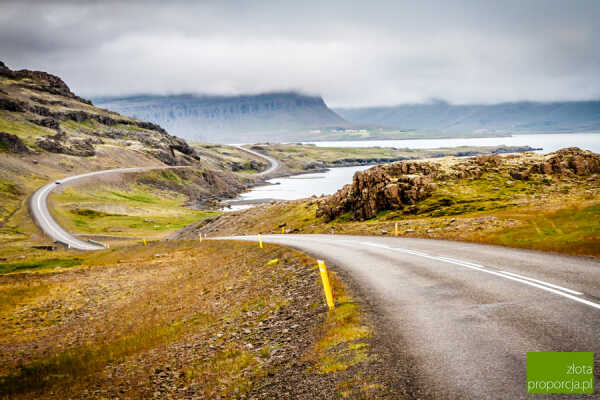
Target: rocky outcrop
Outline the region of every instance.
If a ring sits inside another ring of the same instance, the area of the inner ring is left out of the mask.
[[[31,153],[30,149],[28,148],[20,138],[15,135],[3,132],[0,132],[0,149],[6,149],[8,152],[20,154],[24,154]]]
[[[437,188],[436,182],[466,179],[480,179],[487,173],[499,174],[517,180],[542,179],[538,174],[550,175],[585,176],[600,173],[600,155],[577,148],[567,148],[548,155],[537,155],[531,154],[524,156],[512,155],[506,156],[492,155],[475,157],[448,163],[404,161],[377,166],[355,174],[352,184],[346,186],[334,194],[318,201],[317,217],[323,216],[327,222],[347,213],[353,220],[363,220],[375,217],[380,211],[401,209],[408,205],[414,204],[429,197]]]
[[[439,173],[439,166],[433,163],[407,162],[397,162],[381,166],[378,166],[362,172],[357,172],[354,176],[352,184],[346,186],[333,195],[320,202],[317,212],[317,216],[323,216],[328,221],[348,212],[351,218],[357,220],[363,220],[375,217],[379,211],[399,209],[424,199],[431,195],[437,188],[432,178]]]
[[[542,174],[573,174],[583,176],[595,173],[600,173],[600,155],[589,151],[582,150],[576,147],[573,147],[560,150],[551,154],[549,158],[531,167],[530,172]]]
[[[41,137],[36,140],[36,145],[42,149],[52,153],[66,154],[70,155],[87,157],[96,155],[94,145],[94,139],[90,138],[82,139],[77,138],[69,140],[65,133],[57,133],[56,135]]]
[[[87,104],[92,105],[91,101],[87,100],[75,95],[60,77],[40,71],[23,70],[13,71],[8,68],[4,63],[0,62],[0,76],[4,76],[16,80],[30,79],[27,83],[21,84],[26,88],[41,92],[45,92],[70,98]]]

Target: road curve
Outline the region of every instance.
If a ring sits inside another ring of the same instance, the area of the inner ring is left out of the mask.
[[[270,174],[276,171],[281,165],[279,161],[271,157],[244,147],[241,145],[234,145],[232,146],[248,153],[264,159],[270,163],[270,167],[264,171],[256,174],[255,176],[265,176]]]
[[[175,167],[150,167],[124,168],[91,172],[64,178],[51,182],[42,187],[35,192],[30,199],[30,209],[33,219],[41,230],[47,235],[53,239],[73,249],[90,251],[103,249],[104,247],[100,245],[84,241],[73,236],[60,226],[52,216],[47,206],[47,199],[49,194],[58,187],[68,183],[87,178],[100,175],[139,172],[156,169],[165,169],[190,168],[186,166],[177,166]]]
[[[375,309],[396,350],[394,355],[401,385],[411,398],[428,399],[513,399],[532,398],[526,394],[526,353],[538,351],[595,351],[595,364],[600,366],[600,261],[591,258],[575,257],[501,247],[448,241],[406,238],[330,235],[291,235],[264,235],[262,241],[290,246],[322,259],[351,278],[361,294]],[[229,239],[256,241],[256,236],[225,237]],[[592,395],[576,398],[599,398]],[[596,383],[600,372],[596,366]]]

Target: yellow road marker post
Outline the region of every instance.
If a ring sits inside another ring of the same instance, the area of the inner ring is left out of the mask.
[[[263,248],[263,244],[262,239],[260,234],[258,234],[258,238],[259,246],[262,250]]]
[[[326,299],[329,310],[334,310],[334,302],[333,298],[332,289],[329,282],[327,268],[323,260],[317,260],[324,289]]]
[[[282,227],[281,229],[281,233],[284,234],[285,234],[285,227]]]
[[[398,222],[395,223],[394,235],[397,236],[398,236],[399,232],[398,227]]]
[[[203,236],[203,235],[201,232],[199,235],[199,241],[202,242]]]
[[[143,241],[145,247],[146,245],[147,247],[147,242],[145,238]]]

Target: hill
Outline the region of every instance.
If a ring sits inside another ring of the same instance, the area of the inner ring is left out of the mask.
[[[305,95],[293,92],[280,92],[253,95],[233,96],[180,95],[172,96],[162,96],[146,95],[126,97],[111,97],[97,98],[93,101],[101,106],[133,117],[151,121],[165,127],[170,131],[189,140],[222,143],[243,143],[247,142],[304,140],[311,136],[311,130],[330,127],[345,127],[350,125],[327,106],[321,97]]]
[[[133,235],[158,236],[177,225],[190,223],[212,214],[181,206],[190,205],[194,208],[211,208],[216,199],[232,197],[257,180],[251,174],[266,167],[265,162],[235,148],[213,145],[189,144],[183,139],[169,134],[157,124],[128,117],[96,107],[89,101],[74,94],[62,79],[46,72],[25,70],[13,71],[0,62],[0,258],[6,254],[21,256],[35,251],[32,247],[47,243],[49,239],[41,237],[27,213],[27,198],[34,190],[55,179],[97,170],[132,167],[158,167],[176,165],[193,166],[189,169],[130,174],[122,179],[92,182],[86,188],[72,187],[51,196],[57,218],[78,233]]]
[[[437,101],[429,104],[410,104],[386,107],[358,108],[342,108],[334,110],[349,122],[358,124],[423,131],[464,132],[531,132],[579,132],[600,130],[600,101],[558,102],[547,103],[525,102],[504,103],[489,105],[453,105],[443,101]]]

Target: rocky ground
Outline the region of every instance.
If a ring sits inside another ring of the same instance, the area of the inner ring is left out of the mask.
[[[6,275],[0,277],[0,366],[0,395],[12,398],[149,398],[379,398],[391,396],[394,390],[385,362],[385,345],[374,330],[362,304],[353,299],[335,274],[331,273],[337,305],[335,312],[327,313],[315,261],[295,251],[268,244],[263,251],[254,244],[206,241],[200,242],[159,243],[75,257],[63,255],[73,261],[70,266],[46,269],[46,273]]]

